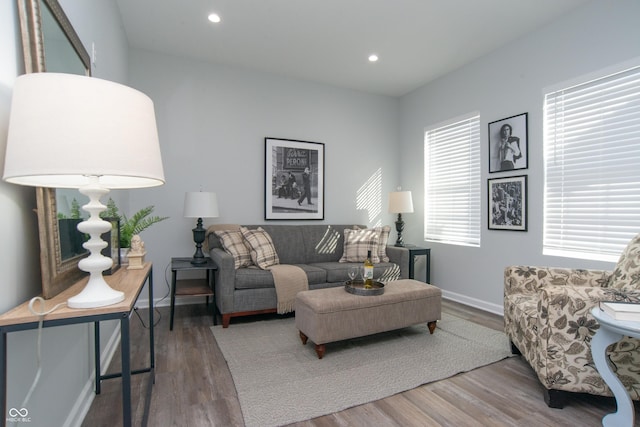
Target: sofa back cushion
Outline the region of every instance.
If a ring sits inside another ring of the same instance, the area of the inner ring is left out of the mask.
[[[640,234],[637,234],[631,241],[622,253],[612,275],[609,277],[608,286],[623,291],[628,291],[640,288]]]
[[[353,224],[344,225],[322,224],[295,225],[275,224],[261,224],[259,225],[244,225],[249,229],[256,229],[260,227],[268,233],[272,241],[279,259],[280,264],[302,264],[328,262],[338,262],[343,255],[344,237],[344,228],[354,228]]]

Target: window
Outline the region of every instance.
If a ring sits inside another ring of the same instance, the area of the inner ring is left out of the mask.
[[[544,205],[544,254],[615,262],[631,238],[640,232],[640,65],[635,67],[546,94],[544,105],[544,142],[545,182]]]
[[[446,243],[480,247],[480,182],[480,117],[477,113],[443,125],[425,130],[425,239]]]

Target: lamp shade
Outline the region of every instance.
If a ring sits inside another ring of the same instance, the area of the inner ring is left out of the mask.
[[[150,98],[137,90],[113,82],[85,76],[55,73],[33,73],[19,76],[14,84],[9,126],[3,180],[22,185],[61,188],[78,188],[88,184],[90,176],[99,177],[99,185],[110,189],[139,188],[156,186],[165,183],[153,104]]]
[[[389,195],[389,213],[413,213],[413,205],[411,191],[399,191],[397,192],[391,192]]]
[[[215,218],[219,216],[216,192],[188,192],[185,194],[184,205],[184,217],[193,218]]]

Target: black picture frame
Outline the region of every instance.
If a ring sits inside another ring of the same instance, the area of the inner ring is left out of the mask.
[[[528,169],[528,112],[495,121],[488,124],[489,158],[489,173],[503,172],[515,170]],[[509,137],[503,141],[502,132],[502,128],[510,128],[511,130]]]
[[[287,139],[274,138],[266,137],[265,142],[265,179],[264,183],[265,197],[265,220],[324,220],[324,189],[325,147],[324,143]],[[304,170],[308,167],[308,173]]]
[[[116,218],[107,217],[102,219],[107,222],[111,223],[111,230],[108,231],[101,236],[103,240],[107,242],[107,246],[100,251],[102,255],[112,259],[113,263],[111,268],[103,271],[103,275],[110,275],[116,272],[121,267],[120,244],[120,221]]]
[[[500,178],[488,179],[488,229],[493,230],[527,231],[528,216],[527,189],[527,175]]]

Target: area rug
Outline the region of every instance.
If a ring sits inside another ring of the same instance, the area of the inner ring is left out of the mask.
[[[426,324],[366,337],[327,344],[324,358],[319,361],[311,341],[303,347],[292,317],[232,325],[227,330],[218,325],[211,328],[230,369],[236,388],[246,427],[278,426],[317,417],[376,400],[498,361],[511,355],[508,340],[504,333],[475,324],[451,315],[444,314],[434,334],[430,336]]]

